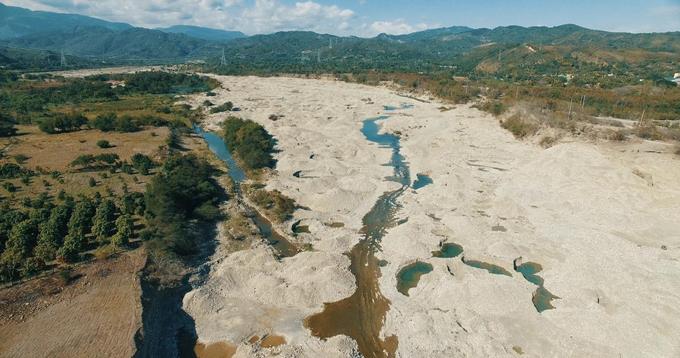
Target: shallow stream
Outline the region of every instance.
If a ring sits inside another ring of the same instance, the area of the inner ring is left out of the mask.
[[[339,335],[346,335],[357,341],[360,353],[366,358],[379,357],[395,357],[399,339],[395,336],[381,338],[382,328],[390,303],[382,294],[379,287],[380,263],[375,254],[379,251],[382,239],[389,229],[397,225],[396,214],[399,208],[398,199],[411,184],[410,173],[408,164],[400,152],[400,141],[398,136],[387,133],[381,133],[378,122],[388,120],[390,116],[381,116],[365,120],[361,130],[367,140],[377,144],[382,148],[389,148],[393,152],[388,165],[393,168],[393,175],[385,179],[402,185],[399,189],[384,193],[377,201],[371,210],[363,217],[362,238],[349,254],[351,261],[350,270],[355,275],[357,288],[352,296],[336,302],[324,304],[324,311],[306,318],[305,324],[315,336],[324,339]],[[400,108],[385,106],[385,111],[410,108],[410,105],[402,105]]]

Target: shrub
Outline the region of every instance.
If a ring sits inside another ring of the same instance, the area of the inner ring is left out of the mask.
[[[132,165],[140,174],[145,175],[149,175],[149,170],[153,168],[155,164],[152,159],[148,156],[140,153],[137,153],[132,156],[131,161],[132,161]]]
[[[108,113],[102,114],[97,116],[91,123],[93,127],[102,131],[106,132],[114,130],[116,126],[117,115],[114,113]]]
[[[474,107],[483,111],[493,114],[494,116],[498,116],[504,113],[508,109],[501,101],[495,100],[488,100],[481,103],[474,105]]]
[[[114,245],[105,245],[95,250],[94,255],[96,259],[101,261],[109,258],[116,254],[118,250]]]
[[[636,126],[634,132],[638,137],[649,140],[654,140],[654,141],[663,139],[663,135],[656,125],[650,123],[648,124],[643,124]]]
[[[87,118],[80,113],[70,113],[68,114],[58,113],[53,116],[45,118],[40,122],[39,126],[40,130],[46,133],[51,134],[76,131],[80,129],[83,125],[87,123]]]
[[[110,148],[112,147],[109,141],[107,140],[100,140],[95,144],[100,148],[105,149]]]
[[[233,103],[229,101],[219,106],[211,108],[210,111],[212,114],[230,111],[233,109]]]
[[[97,155],[87,154],[78,157],[70,163],[70,167],[81,167],[82,169],[91,168],[101,168],[111,166],[116,163],[119,159],[118,155],[114,153],[105,153]]]
[[[24,168],[14,163],[4,163],[0,168],[0,179],[15,179],[24,176],[30,176],[36,174],[29,170]]]
[[[18,154],[14,156],[15,161],[19,164],[24,164],[29,158],[29,157],[23,154]]]
[[[127,162],[123,162],[120,167],[121,171],[126,174],[133,174],[134,172],[134,167],[128,163]]]
[[[58,275],[59,281],[62,286],[68,285],[71,282],[72,278],[72,272],[70,268],[66,268],[64,269],[59,271]]]
[[[10,193],[12,193],[16,192],[17,188],[16,187],[13,183],[9,182],[3,182],[2,185],[5,190]]]
[[[22,277],[29,277],[34,275],[40,272],[45,269],[45,262],[41,259],[37,257],[28,257],[24,262],[21,268],[21,273]]]
[[[506,129],[512,133],[516,138],[521,139],[534,134],[538,132],[539,126],[532,122],[523,119],[519,114],[515,114],[502,122],[502,127]]]
[[[126,91],[131,92],[156,94],[185,93],[206,92],[217,86],[214,80],[209,78],[191,74],[175,73],[160,71],[145,71],[132,74],[126,76]]]
[[[540,141],[539,145],[540,144],[543,148],[549,148],[553,146],[557,141],[558,139],[552,136],[544,136]]]
[[[126,133],[139,131],[139,126],[131,116],[126,115],[121,117],[117,118],[115,125],[115,131]]]
[[[17,130],[14,126],[16,122],[14,118],[11,117],[7,114],[3,112],[0,112],[0,137],[8,137],[12,136],[16,134]]]
[[[255,204],[267,211],[271,214],[276,222],[284,222],[290,218],[295,210],[295,201],[285,196],[277,190],[272,191],[260,190],[256,190],[251,194],[251,198]]]
[[[607,139],[615,141],[623,141],[627,140],[627,136],[624,130],[611,130],[607,136]]]
[[[230,117],[223,123],[225,141],[230,150],[238,156],[248,169],[258,169],[266,167],[271,167],[275,164],[272,155],[276,142],[272,136],[260,125],[250,120],[245,120],[235,117]]]

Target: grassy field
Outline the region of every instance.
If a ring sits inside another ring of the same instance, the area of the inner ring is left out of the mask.
[[[12,138],[0,138],[0,148],[4,148],[0,164],[21,162],[23,167],[36,171],[38,175],[31,177],[28,185],[20,179],[5,180],[2,182],[11,182],[18,190],[14,193],[10,193],[5,189],[0,189],[0,195],[19,201],[25,197],[34,198],[41,193],[45,192],[54,197],[62,190],[66,193],[74,196],[78,194],[90,195],[99,192],[103,195],[109,190],[118,194],[122,193],[123,187],[127,186],[129,191],[143,192],[146,184],[152,177],[136,174],[127,174],[120,171],[111,174],[109,170],[91,171],[81,171],[68,165],[80,155],[87,154],[116,153],[122,161],[129,160],[135,153],[147,155],[159,162],[165,154],[166,141],[169,135],[169,129],[164,127],[153,128],[131,133],[102,132],[98,130],[89,130],[60,134],[47,134],[40,132],[35,126],[19,126],[19,135]],[[113,147],[104,149],[96,145],[99,140],[108,140]],[[94,178],[96,185],[90,186],[90,178]]]
[[[152,116],[162,118],[169,121],[176,121],[189,124],[186,111],[180,106],[174,104],[176,97],[169,95],[135,95],[133,96],[124,96],[115,101],[95,101],[55,106],[51,108],[51,111],[64,113],[77,112],[83,113],[87,118],[91,120],[102,114],[115,113],[119,116],[129,115],[133,117]]]

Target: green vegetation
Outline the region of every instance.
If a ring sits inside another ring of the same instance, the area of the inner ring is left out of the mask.
[[[212,178],[214,170],[205,160],[192,155],[175,154],[167,160],[159,172],[147,187],[145,194],[145,200],[147,219],[153,239],[149,244],[150,249],[163,256],[185,256],[195,253],[202,237],[195,225],[196,223],[215,220],[219,213],[217,203],[221,195],[220,189]]]
[[[174,105],[175,95],[210,90],[217,85],[214,80],[190,74],[157,72],[91,77],[83,79],[69,79],[46,75],[9,76],[0,70],[0,137],[17,135],[15,125],[21,124],[22,137],[3,139],[13,147],[0,164],[0,181],[7,195],[0,207],[0,281],[10,281],[31,276],[44,270],[97,257],[106,257],[136,243],[136,229],[143,226],[138,237],[146,239],[153,255],[175,258],[194,253],[205,228],[199,224],[219,218],[220,212],[216,205],[222,194],[212,179],[213,169],[204,161],[192,155],[172,154],[181,144],[182,127],[189,125],[197,114],[185,105]],[[85,151],[95,143],[99,148],[108,149],[106,153],[59,157],[60,163],[54,163],[53,152],[31,151],[32,143],[42,143],[46,136],[36,130],[51,134],[62,134],[49,140],[51,147],[71,143]],[[154,169],[157,165],[149,155],[134,152],[141,144],[131,145],[137,138],[157,143],[139,150],[158,157],[162,164],[157,173]],[[144,132],[148,126],[167,126],[171,129],[151,133],[151,138]],[[104,136],[98,131],[71,133],[92,128],[105,132],[115,132]],[[158,133],[172,133],[166,144]],[[150,177],[141,179],[131,175],[137,173]],[[40,164],[61,170],[42,169]],[[145,183],[150,194],[142,193]],[[75,199],[69,194],[85,194]],[[23,164],[30,164],[35,170],[27,169]],[[133,154],[128,161],[120,160]],[[45,191],[36,195],[36,189]]]
[[[528,120],[522,118],[518,113],[502,121],[501,126],[511,132],[516,138],[521,139],[532,135],[537,133],[539,128],[538,125]]]
[[[15,121],[26,124],[39,123],[46,133],[56,133],[75,130],[87,123],[85,115],[91,116],[92,121],[91,126],[106,131],[130,132],[138,130],[139,126],[150,125],[159,126],[168,125],[191,113],[189,109],[177,108],[169,108],[170,114],[148,109],[150,105],[155,108],[166,107],[173,99],[166,95],[201,92],[209,90],[217,86],[216,80],[191,74],[159,72],[142,72],[133,74],[101,75],[79,79],[55,77],[50,75],[38,76],[28,76],[22,79],[11,77],[5,82],[0,82],[0,106],[3,110],[0,120],[0,127],[7,126]],[[124,82],[127,86],[112,86],[113,81]],[[128,112],[118,117],[117,112]],[[134,109],[134,113],[127,110]]]
[[[0,166],[0,179],[15,179],[21,177],[29,177],[35,174],[33,171],[24,168],[17,164],[11,163],[5,163]]]
[[[234,107],[232,102],[229,101],[219,106],[214,107],[210,109],[210,113],[213,114],[218,113],[231,111]]]
[[[170,93],[177,94],[182,94],[200,92],[205,92],[217,87],[217,81],[208,78],[181,73],[172,73],[160,71],[147,71],[145,72],[138,72],[134,74],[123,77],[126,82],[126,91],[134,93],[166,94]]]
[[[5,203],[0,208],[0,281],[8,281],[30,276],[58,264],[55,260],[62,262],[75,262],[80,260],[87,251],[113,243],[118,246],[125,245],[134,235],[134,226],[132,216],[120,212],[116,204],[117,198],[111,197],[105,199],[81,197],[77,200],[67,196],[62,202],[58,203],[46,195],[41,194],[33,200],[28,200],[22,208],[14,208]]]
[[[100,148],[104,149],[111,148],[112,146],[108,140],[101,140],[97,141],[96,145]]]
[[[6,113],[0,112],[0,137],[7,137],[14,136],[17,131],[15,127],[15,120]]]
[[[250,190],[248,194],[250,198],[256,205],[264,210],[268,215],[266,216],[273,218],[274,221],[281,223],[291,218],[296,208],[295,201],[292,199],[287,197],[277,190],[271,191],[267,191],[260,188],[254,188],[254,190]]]
[[[51,134],[69,132],[79,130],[83,125],[87,123],[87,118],[79,113],[70,113],[68,114],[58,113],[50,117],[45,118],[40,122],[39,127],[41,131]]]
[[[134,235],[134,224],[132,218],[128,215],[121,215],[115,220],[116,233],[111,240],[115,246],[120,247],[128,245],[129,241]]]
[[[144,175],[148,175],[150,170],[156,165],[151,158],[145,155],[139,153],[135,153],[131,159],[132,165],[140,174]]]
[[[71,162],[70,166],[75,167],[80,167],[81,170],[90,169],[100,169],[110,167],[114,167],[117,163],[119,159],[118,155],[114,153],[105,153],[97,155],[87,154],[80,156]]]
[[[116,212],[116,207],[112,200],[108,199],[102,201],[97,208],[93,219],[92,232],[97,241],[104,243],[110,236],[114,228],[114,220]]]
[[[260,125],[250,120],[245,120],[235,117],[229,117],[224,121],[223,125],[225,141],[230,151],[235,154],[242,162],[247,169],[254,170],[274,166],[274,160],[272,156],[276,142],[274,138]]]

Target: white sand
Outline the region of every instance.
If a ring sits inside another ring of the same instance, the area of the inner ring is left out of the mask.
[[[185,297],[185,308],[195,319],[199,340],[207,343],[225,341],[240,345],[236,357],[281,353],[285,356],[348,356],[356,347],[347,337],[336,337],[325,342],[312,337],[302,324],[304,318],[321,310],[323,304],[349,296],[354,291],[354,278],[348,271],[349,260],[344,254],[358,241],[362,218],[382,193],[396,185],[383,180],[392,170],[385,166],[391,151],[369,143],[360,132],[362,119],[383,113],[381,105],[415,104],[415,108],[400,111],[385,123],[384,130],[402,132],[402,152],[410,163],[411,174],[428,173],[435,183],[403,195],[399,216],[410,220],[388,232],[378,256],[390,262],[382,271],[381,292],[393,302],[384,326],[384,335],[398,335],[400,357],[516,356],[519,349],[528,357],[680,357],[680,162],[664,144],[646,142],[593,144],[574,141],[545,150],[531,144],[516,141],[489,116],[466,106],[440,113],[438,103],[426,104],[401,97],[387,89],[331,81],[284,78],[219,77],[225,88],[215,97],[196,96],[190,100],[197,105],[208,99],[217,104],[230,100],[243,111],[236,114],[263,124],[279,141],[277,173],[268,182],[269,188],[279,190],[312,210],[295,213],[313,232],[301,238],[313,244],[315,251],[277,262],[266,245],[229,255],[220,250],[212,260],[209,280]],[[546,288],[562,299],[553,301],[556,309],[537,313],[530,299],[535,287],[515,271],[512,277],[494,275],[462,264],[459,259],[432,259],[431,253],[442,239],[463,245],[466,258],[495,263],[512,272],[512,261],[519,256],[542,265]],[[406,297],[396,291],[396,273],[401,267],[418,259],[435,266]],[[284,336],[289,344],[271,351],[258,351],[242,341],[269,333]],[[209,117],[212,128],[228,114],[218,114]],[[332,229],[323,223],[344,222],[344,229]],[[268,120],[270,114],[286,115],[276,122]],[[302,169],[304,180],[291,176]],[[492,226],[503,226],[507,231],[493,231]]]

